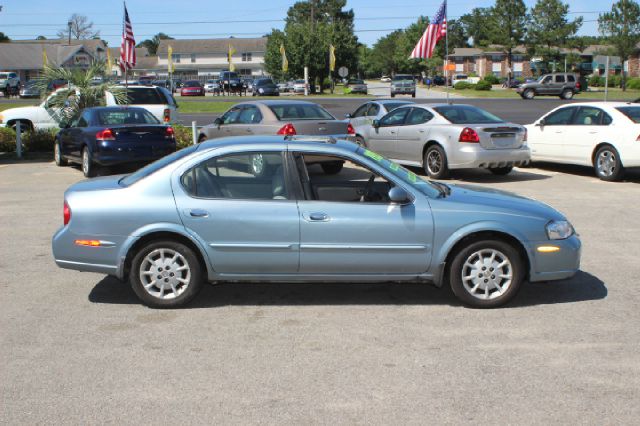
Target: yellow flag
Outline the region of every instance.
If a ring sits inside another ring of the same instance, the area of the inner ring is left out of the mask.
[[[112,66],[113,68],[112,60],[110,52],[110,51],[107,47],[107,67],[106,72],[109,77],[112,73]]]
[[[236,54],[236,50],[233,47],[233,46],[229,44],[228,49],[228,57],[229,71],[235,71],[235,66],[232,61],[232,57],[235,52]]]
[[[285,48],[283,44],[281,44],[280,48],[280,52],[282,56],[282,71],[286,73],[288,70],[288,60],[286,54]]]
[[[335,69],[335,64],[336,60],[335,53],[335,49],[333,45],[331,43],[330,48],[329,58],[330,66],[330,71],[334,71]]]
[[[48,64],[48,59],[46,51],[47,50],[43,47],[42,51],[42,55],[43,67],[47,66]]]
[[[174,68],[172,54],[173,56],[173,50],[171,45],[169,45],[168,48],[168,73],[171,74],[174,72]]]

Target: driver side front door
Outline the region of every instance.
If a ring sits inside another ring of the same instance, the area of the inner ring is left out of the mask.
[[[385,156],[389,156],[393,158],[394,155],[399,128],[404,122],[409,111],[409,108],[397,108],[389,113],[379,120],[379,126],[371,129],[369,137],[366,141],[368,148]]]

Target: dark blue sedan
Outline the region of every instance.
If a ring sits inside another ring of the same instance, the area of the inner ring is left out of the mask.
[[[145,163],[153,161],[175,151],[176,145],[173,128],[160,123],[153,114],[142,108],[117,106],[115,107],[98,107],[84,109],[81,115],[57,134],[54,149],[55,162],[59,166],[65,166],[69,162],[79,162],[86,177],[95,176],[96,165],[109,166],[131,163]]]

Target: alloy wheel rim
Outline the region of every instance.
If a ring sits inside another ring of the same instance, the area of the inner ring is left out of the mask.
[[[139,277],[144,289],[149,295],[162,300],[166,300],[175,299],[185,292],[189,285],[191,277],[191,272],[190,267],[185,257],[180,253],[174,250],[167,248],[159,248],[150,252],[143,260],[139,269]]]
[[[442,159],[439,152],[435,150],[428,153],[427,160],[427,164],[429,171],[433,174],[439,173],[442,167]]]
[[[494,249],[481,249],[471,254],[463,264],[461,276],[464,287],[469,294],[474,297],[483,300],[489,300],[497,298],[505,294],[511,286],[513,281],[513,268],[510,261],[506,255],[499,251]]]
[[[610,151],[606,150],[601,152],[598,158],[597,165],[598,163],[598,170],[601,175],[608,177],[612,175],[615,171],[616,164],[616,159],[614,153]]]

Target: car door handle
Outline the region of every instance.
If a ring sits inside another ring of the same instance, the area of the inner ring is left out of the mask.
[[[308,221],[319,222],[326,222],[329,220],[329,216],[325,213],[319,212],[313,212],[308,215]]]
[[[390,131],[391,134],[395,134],[397,132],[393,131]]]
[[[420,133],[424,133],[426,131],[422,129],[419,130]]]
[[[189,215],[193,217],[208,217],[209,215],[209,214],[206,210],[198,209],[191,209],[193,210],[189,210]]]

